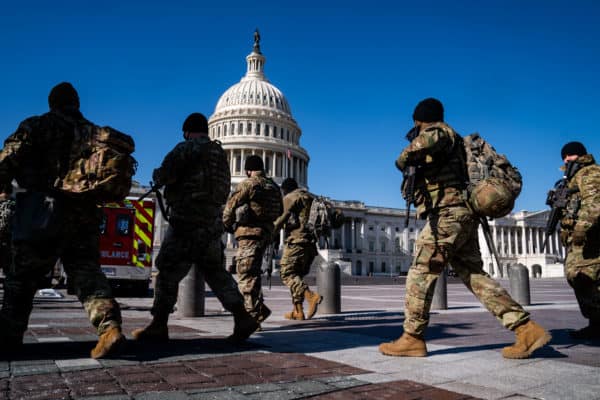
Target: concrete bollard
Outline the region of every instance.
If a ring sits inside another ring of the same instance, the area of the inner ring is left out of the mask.
[[[447,279],[446,270],[444,269],[437,279],[433,296],[432,300],[431,309],[436,310],[445,310],[448,308],[447,299]]]
[[[522,264],[518,263],[510,267],[509,279],[510,285],[510,291],[511,295],[515,301],[522,305],[531,305],[530,297],[530,293],[529,278],[528,269]]]
[[[178,292],[177,311],[178,316],[185,317],[200,317],[205,315],[205,281],[202,273],[194,263],[188,273],[180,283]]]
[[[341,274],[339,266],[332,262],[325,261],[319,265],[316,276],[317,292],[324,298],[318,309],[318,314],[336,314],[341,312]]]

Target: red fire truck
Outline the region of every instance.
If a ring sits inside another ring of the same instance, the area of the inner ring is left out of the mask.
[[[100,261],[102,270],[114,287],[126,287],[131,289],[137,294],[144,295],[148,293],[149,283],[151,278],[155,206],[154,199],[147,199],[140,201],[133,199],[127,199],[121,202],[104,204],[103,209],[103,220],[101,224],[100,249],[101,256]]]

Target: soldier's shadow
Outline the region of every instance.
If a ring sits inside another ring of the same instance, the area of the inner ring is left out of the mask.
[[[199,337],[187,339],[171,339],[166,343],[140,343],[129,339],[118,353],[98,361],[103,365],[118,364],[124,362],[148,362],[163,359],[177,360],[185,358],[195,359],[213,355],[256,351],[266,348],[262,344],[249,341],[241,344],[232,344],[222,337]],[[26,343],[16,354],[0,357],[0,359],[8,361],[37,361],[42,360],[65,361],[89,358],[91,349],[96,345],[95,341],[76,341],[71,342],[47,343]],[[81,368],[81,362],[76,362],[77,369]],[[66,369],[73,363],[64,363]]]

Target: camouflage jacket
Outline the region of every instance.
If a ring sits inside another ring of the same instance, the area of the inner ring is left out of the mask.
[[[0,153],[0,191],[10,193],[12,189],[11,183],[14,178],[20,187],[32,190],[47,191],[56,186],[58,181],[68,172],[70,165],[70,149],[74,136],[74,124],[90,124],[79,111],[72,111],[67,114],[53,110],[45,114],[29,118],[20,123],[16,131],[5,140],[4,147]]]
[[[582,166],[569,181],[568,188],[572,191],[563,214],[561,221],[561,230],[567,234],[565,244],[570,243],[570,237],[574,231],[581,231],[586,232],[598,224],[600,215],[600,166],[596,164],[592,154],[589,154],[578,157],[576,161]]]
[[[404,171],[407,166],[417,166],[417,173],[415,183],[415,204],[417,208],[417,215],[422,218],[432,209],[465,203],[465,163],[462,145],[462,139],[451,127],[444,123],[435,123],[423,128],[420,132],[402,152],[396,161],[397,168]]]
[[[228,199],[223,212],[223,224],[227,230],[235,227],[235,237],[259,237],[265,239],[269,237],[273,231],[273,222],[282,212],[282,200],[280,190],[277,184],[270,178],[269,178],[261,171],[239,183]],[[243,218],[236,217],[236,212],[241,207],[246,207]]]
[[[305,227],[308,220],[311,207],[314,198],[309,192],[304,189],[298,188],[284,196],[283,201],[283,214],[275,221],[274,226],[275,233],[284,226],[287,237],[286,242],[291,243],[309,243],[315,241],[314,234]]]
[[[222,232],[221,215],[221,209],[229,194],[231,181],[229,167],[226,155],[219,141],[212,141],[207,137],[201,137],[179,142],[165,157],[160,167],[153,172],[153,179],[156,185],[165,187],[164,194],[169,208],[170,220],[175,227],[179,225],[213,227]]]

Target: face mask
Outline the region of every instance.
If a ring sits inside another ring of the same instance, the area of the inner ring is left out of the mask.
[[[410,142],[416,138],[418,136],[419,132],[419,128],[415,126],[411,129],[410,129],[406,135],[406,139]]]

